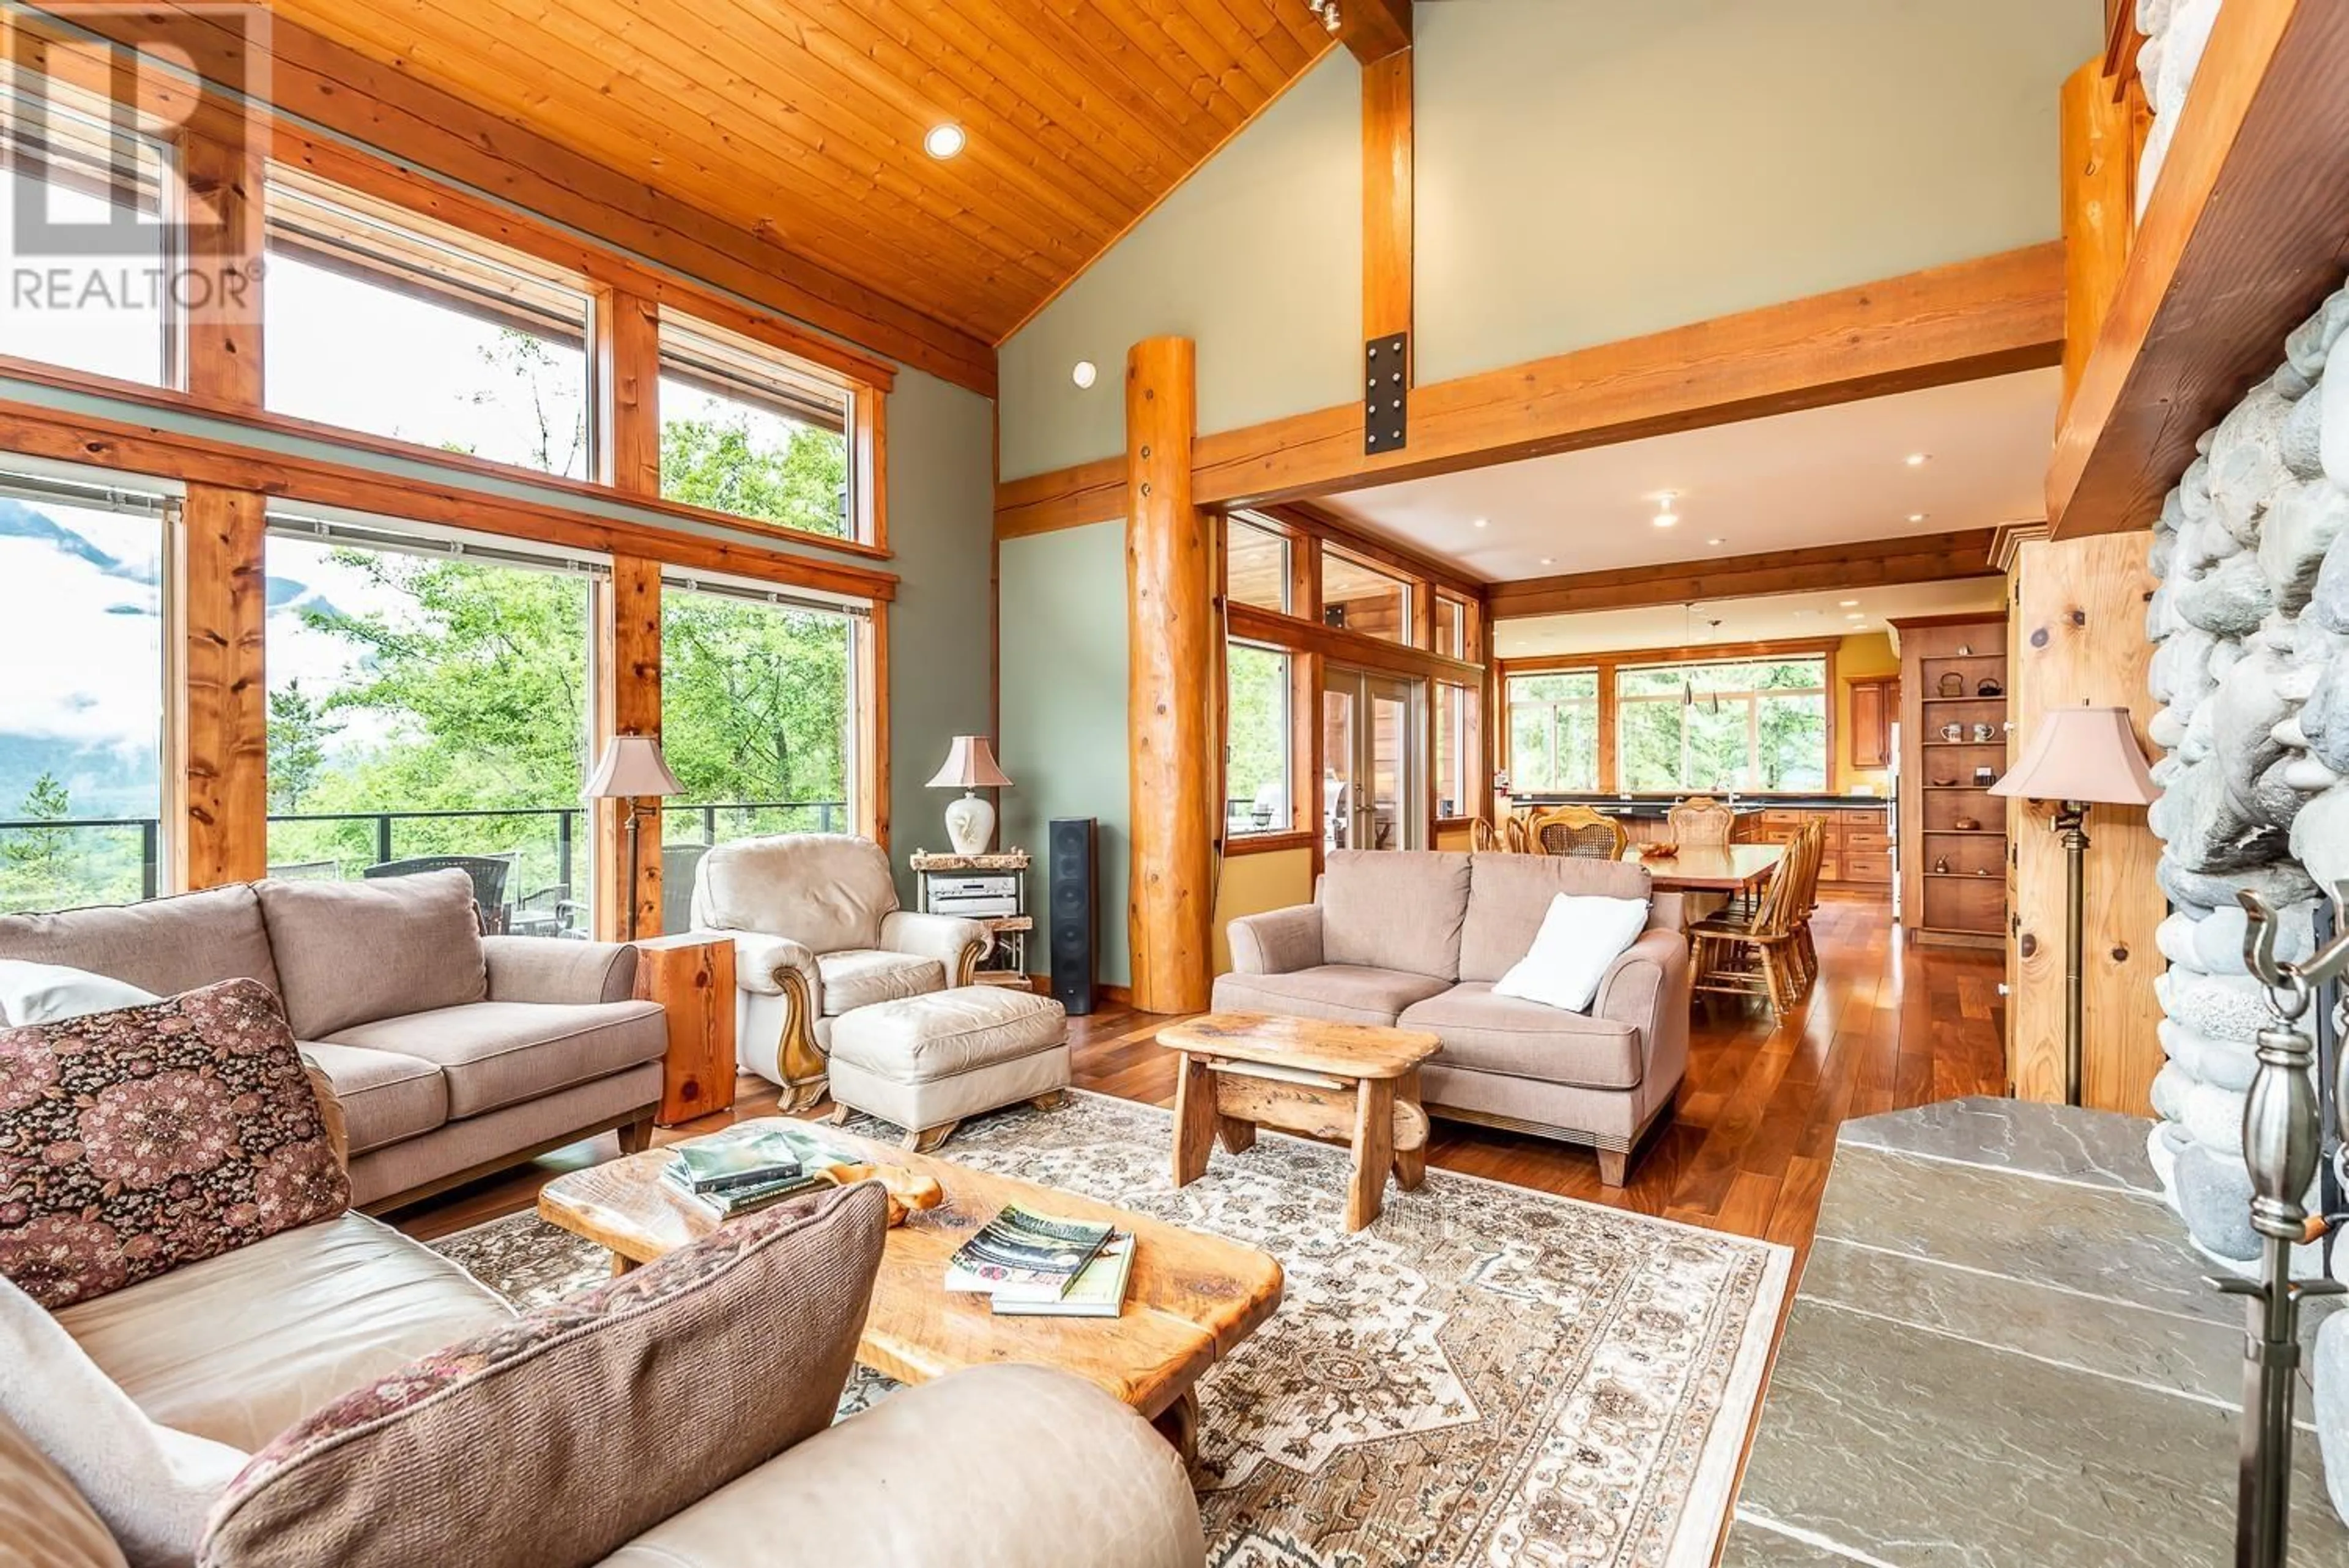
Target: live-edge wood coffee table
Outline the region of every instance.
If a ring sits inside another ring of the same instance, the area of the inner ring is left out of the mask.
[[[1381,1215],[1389,1168],[1407,1191],[1423,1181],[1428,1121],[1419,1097],[1419,1064],[1441,1046],[1437,1036],[1428,1032],[1240,1012],[1208,1013],[1159,1031],[1157,1042],[1182,1054],[1177,1086],[1174,1182],[1179,1188],[1204,1176],[1217,1136],[1234,1155],[1252,1147],[1258,1125],[1350,1144],[1353,1165],[1346,1201],[1346,1229],[1361,1231]]]
[[[831,1127],[810,1130],[847,1156],[931,1177],[943,1188],[944,1200],[889,1231],[856,1359],[902,1382],[917,1383],[972,1366],[1025,1362],[1059,1367],[1102,1386],[1151,1420],[1188,1460],[1196,1440],[1198,1376],[1270,1317],[1282,1298],[1283,1273],[1274,1257],[1235,1241],[1189,1231],[1058,1189],[985,1172]],[[975,1231],[1011,1202],[1055,1216],[1104,1222],[1135,1235],[1136,1250],[1123,1313],[1112,1319],[994,1316],[985,1296],[943,1289],[947,1257]],[[711,1231],[721,1221],[660,1179],[666,1152],[657,1148],[565,1175],[542,1189],[537,1211],[547,1221],[607,1247],[617,1262],[650,1262]]]

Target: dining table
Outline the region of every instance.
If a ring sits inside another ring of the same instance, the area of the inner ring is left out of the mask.
[[[1647,866],[1655,891],[1734,896],[1752,893],[1766,883],[1786,853],[1785,845],[1733,843],[1710,846],[1682,846],[1671,857],[1642,857],[1637,846],[1626,848],[1620,858]],[[1691,916],[1696,912],[1691,900]]]

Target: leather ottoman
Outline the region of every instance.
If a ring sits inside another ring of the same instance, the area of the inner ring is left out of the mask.
[[[833,1021],[828,1073],[836,1121],[854,1109],[905,1127],[905,1147],[922,1153],[936,1148],[964,1117],[1026,1100],[1049,1107],[1057,1104],[1071,1077],[1065,1012],[1058,1002],[1029,992],[992,986],[968,986],[876,1003],[844,1013]]]

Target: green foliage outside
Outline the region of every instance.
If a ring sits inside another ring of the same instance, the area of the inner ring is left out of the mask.
[[[1706,664],[1627,670],[1618,674],[1618,788],[1631,793],[1679,793],[1729,790],[1803,791],[1826,787],[1824,661],[1813,659],[1768,663]],[[1598,788],[1597,676],[1593,672],[1512,677],[1508,690],[1513,788],[1529,792],[1588,792]]]
[[[1287,654],[1233,641],[1227,645],[1228,740],[1226,793],[1232,833],[1288,831],[1288,827],[1290,734],[1289,708],[1290,667]],[[1267,821],[1257,822],[1256,809],[1260,800],[1270,808]]]
[[[0,909],[48,909],[140,898],[145,881],[141,836],[138,828],[78,828],[63,826],[17,828],[0,836]],[[56,775],[44,772],[7,815],[22,820],[63,823],[73,815],[68,788]]]

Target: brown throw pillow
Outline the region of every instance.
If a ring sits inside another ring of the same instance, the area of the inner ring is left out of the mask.
[[[470,1568],[568,1568],[597,1563],[644,1531],[829,1425],[854,1358],[885,1239],[885,1202],[878,1183],[864,1182],[744,1217],[657,1262],[476,1338],[443,1349],[319,1411],[258,1453],[217,1506],[198,1563],[204,1568],[399,1568],[460,1562]]]
[[[257,981],[234,979],[148,1005],[0,1032],[0,1272],[53,1311],[345,1210],[350,1192],[298,1051],[274,994]]]

